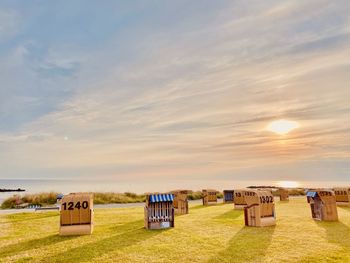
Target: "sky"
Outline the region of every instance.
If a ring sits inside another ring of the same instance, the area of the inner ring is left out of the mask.
[[[154,184],[180,187],[224,184],[231,185],[238,181],[272,182],[281,181],[350,183],[350,2],[346,0],[326,1],[322,0],[210,1],[12,1],[0,0],[0,179],[44,179],[111,180],[125,184],[139,185]],[[270,122],[279,119],[293,120],[299,124],[298,128],[285,135],[279,135],[266,129]]]

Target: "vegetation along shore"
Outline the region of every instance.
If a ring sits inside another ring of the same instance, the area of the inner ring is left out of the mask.
[[[4,200],[1,205],[1,209],[10,209],[24,207],[28,205],[49,206],[55,205],[57,201],[57,196],[60,194],[56,192],[42,192],[44,193],[31,194],[19,195],[17,194]],[[107,192],[94,192],[94,204],[106,204],[139,203],[145,201],[145,194],[139,194],[128,192],[123,193]],[[191,191],[188,195],[188,200],[198,200],[202,198],[202,191]],[[304,188],[297,188],[293,189],[289,189],[289,194],[296,196],[305,194]],[[279,190],[273,192],[274,195],[279,195]],[[222,198],[222,194],[221,191],[218,195],[218,198]]]

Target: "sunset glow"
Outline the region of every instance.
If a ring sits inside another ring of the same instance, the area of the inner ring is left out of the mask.
[[[284,135],[295,129],[299,127],[299,125],[298,123],[294,121],[284,120],[277,120],[279,121],[274,121],[269,124],[267,128],[267,130],[268,130],[281,135]]]
[[[1,179],[71,179],[87,184],[89,180],[98,182],[91,185],[100,191],[102,182],[113,181],[115,185],[106,184],[109,191],[135,191],[140,192],[179,189],[225,188],[240,185],[267,185],[284,180],[294,180],[303,185],[305,180],[315,183],[329,181],[349,182],[350,160],[350,108],[349,104],[350,60],[349,16],[350,2],[333,3],[314,1],[183,1],[108,1],[77,1],[64,1],[0,1],[0,155]]]
[[[279,187],[290,188],[295,188],[300,186],[300,184],[298,182],[294,181],[279,181],[278,184]]]

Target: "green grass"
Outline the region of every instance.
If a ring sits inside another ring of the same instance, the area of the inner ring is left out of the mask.
[[[205,207],[197,205],[190,207],[190,214],[176,217],[175,228],[167,230],[144,230],[143,225],[143,208],[95,209],[95,229],[92,236],[58,237],[58,227],[59,217],[57,212],[0,215],[0,262],[350,262],[350,209],[338,208],[340,221],[332,223],[316,222],[311,219],[308,205],[305,198],[299,198],[286,203],[277,202],[276,209],[278,218],[276,227],[259,228],[245,227],[243,221],[243,212],[233,210],[233,204],[211,206]]]

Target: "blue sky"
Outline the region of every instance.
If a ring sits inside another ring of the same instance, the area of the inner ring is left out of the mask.
[[[90,1],[0,1],[0,156],[1,178],[77,178],[108,179],[143,183],[155,180],[163,183],[176,182],[233,182],[238,180],[275,181],[283,180],[348,182],[350,170],[350,102],[350,18],[350,3],[346,1],[111,1],[96,2]],[[284,137],[266,131],[265,127],[272,121],[281,118],[297,121],[301,126]]]

